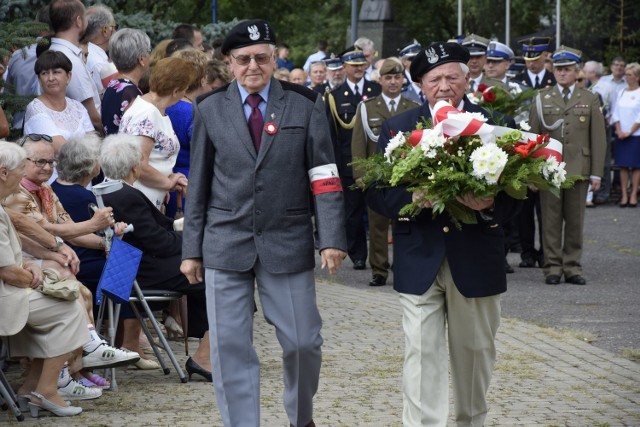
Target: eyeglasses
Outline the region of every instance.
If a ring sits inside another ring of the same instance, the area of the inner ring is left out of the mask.
[[[52,143],[52,139],[51,136],[44,134],[27,134],[18,140],[17,142],[19,146],[23,146],[27,141],[28,140],[35,142],[43,140],[49,143]]]
[[[576,81],[578,82],[582,82],[586,79],[582,78],[577,78]]]
[[[265,65],[271,60],[272,54],[261,53],[253,56],[245,55],[241,55],[235,56],[231,54],[231,55],[240,66],[244,66],[249,65],[252,58],[259,65]]]
[[[119,27],[117,24],[113,24],[115,25],[108,25],[105,27],[110,28],[111,28],[113,32],[114,31],[117,31]]]
[[[40,168],[46,167],[44,166],[48,164],[52,168],[55,162],[55,159],[50,160],[42,159],[35,159],[29,158],[27,157],[26,159],[31,161],[37,166]]]

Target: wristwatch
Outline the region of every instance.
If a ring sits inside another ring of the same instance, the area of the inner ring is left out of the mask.
[[[55,242],[56,242],[54,247],[51,248],[52,251],[56,252],[61,248],[64,243],[63,239],[58,236],[54,236]]]

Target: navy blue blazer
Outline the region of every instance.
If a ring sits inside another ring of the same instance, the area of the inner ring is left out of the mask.
[[[399,212],[405,205],[411,202],[412,194],[402,187],[388,188],[372,185],[365,192],[366,202],[373,210],[395,220],[393,228],[393,258],[394,288],[397,292],[419,295],[424,294],[431,286],[445,257],[448,261],[454,282],[461,294],[469,298],[495,295],[506,291],[506,280],[503,223],[517,213],[520,203],[503,193],[497,195],[491,219],[484,219],[478,214],[478,224],[469,225],[463,224],[461,230],[457,229],[446,213],[432,219],[432,210],[426,209],[414,218],[400,217]],[[421,117],[431,118],[428,102],[421,106],[387,119],[382,125],[378,146],[378,150],[384,150],[392,134],[413,130]],[[480,112],[489,118],[488,112],[464,98],[464,110],[471,112]]]

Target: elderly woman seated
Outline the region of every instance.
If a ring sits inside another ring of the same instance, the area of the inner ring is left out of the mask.
[[[75,301],[68,301],[51,297],[34,290],[43,283],[43,272],[35,262],[23,262],[21,245],[17,233],[4,209],[0,205],[0,336],[5,336],[10,356],[18,358],[26,357],[32,360],[26,378],[18,390],[19,400],[30,400],[29,404],[32,415],[37,416],[39,410],[47,410],[59,416],[73,416],[83,411],[80,407],[69,406],[57,390],[58,377],[65,362],[75,352],[80,349],[87,340],[86,323],[82,306]],[[24,149],[12,143],[0,141],[0,199],[12,194],[17,188],[24,173],[24,165],[27,155]]]
[[[195,372],[211,382],[208,325],[204,283],[190,285],[187,279],[180,271],[182,240],[182,234],[173,230],[173,220],[161,213],[149,199],[139,190],[132,186],[140,175],[142,156],[139,142],[136,137],[124,134],[107,136],[101,145],[100,162],[107,179],[122,181],[124,185],[121,190],[102,196],[106,205],[112,206],[115,218],[133,225],[135,231],[124,235],[123,240],[143,251],[142,257],[136,278],[142,289],[149,288],[177,291],[187,295],[188,303],[188,336],[202,338],[195,354],[187,360],[186,368],[190,378]],[[125,326],[123,346],[138,351],[144,357],[138,346],[138,332],[132,327]]]
[[[88,221],[75,223],[61,205],[56,195],[46,183],[53,172],[54,152],[52,145],[45,139],[35,139],[28,136],[19,141],[27,153],[24,174],[16,191],[5,198],[2,203],[5,207],[26,215],[50,233],[76,245],[96,249],[104,249],[104,239],[92,233],[115,224],[110,208],[100,210]],[[87,368],[94,368],[110,366],[119,366],[137,362],[139,358],[136,354],[111,347],[96,335],[93,325],[93,309],[91,292],[83,285],[80,299],[84,304],[86,312],[86,321],[89,326],[90,340],[84,344],[83,365]],[[26,254],[26,258],[41,263],[43,268],[55,268],[63,278],[76,279],[70,269],[59,269],[59,264],[52,264],[47,260],[41,261]],[[120,229],[126,225],[120,224]]]
[[[94,136],[70,139],[61,148],[57,160],[58,178],[51,184],[51,188],[60,201],[64,209],[75,223],[81,223],[92,220],[92,212],[89,206],[97,204],[95,197],[91,191],[85,189],[93,178],[98,175],[100,168],[98,160],[100,139]],[[92,292],[96,290],[106,259],[104,250],[72,245],[81,262],[76,278],[89,288]]]

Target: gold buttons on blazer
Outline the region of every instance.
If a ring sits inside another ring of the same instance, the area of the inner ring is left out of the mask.
[[[449,231],[449,227],[448,226],[444,226],[443,228],[443,232],[446,233],[450,232]]]

